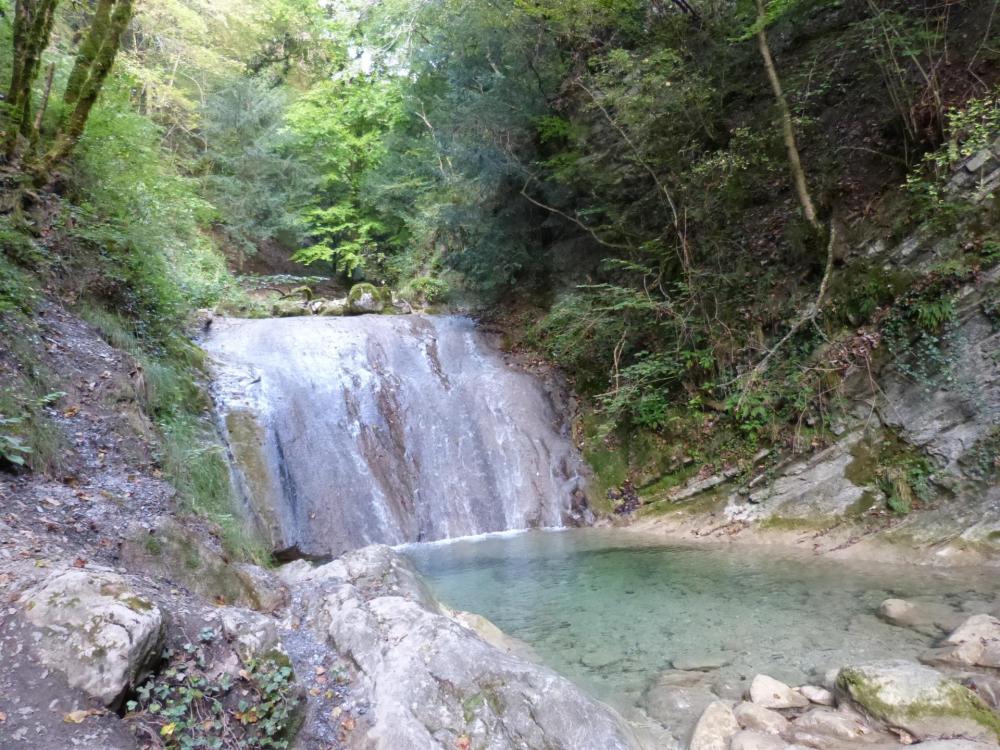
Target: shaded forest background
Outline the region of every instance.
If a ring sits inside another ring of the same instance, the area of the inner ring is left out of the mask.
[[[46,374],[33,370],[26,335],[38,305],[55,298],[97,326],[111,343],[132,352],[145,374],[147,409],[165,434],[163,464],[197,505],[223,508],[226,478],[205,417],[200,357],[188,338],[193,311],[206,307],[241,315],[263,314],[248,294],[253,275],[298,274],[328,278],[343,291],[358,280],[388,286],[415,306],[471,308],[503,331],[508,347],[532,351],[562,367],[588,403],[578,429],[604,490],[628,481],[629,449],[674,471],[671,482],[707,462],[722,468],[768,447],[806,452],[832,440],[844,374],[889,362],[926,381],[949,377],[944,352],[957,290],[1000,260],[993,197],[972,203],[946,189],[953,167],[1000,136],[997,0],[389,0],[377,3],[203,0],[7,1],[0,25],[0,80],[6,82],[0,276],[5,375],[0,402],[0,452],[8,464],[49,471],[59,460],[44,423],[53,396]],[[931,269],[887,268],[867,260],[872,242],[898,243],[918,228],[942,238],[941,263]],[[26,66],[25,32],[16,25],[26,8],[40,21],[37,62]]]

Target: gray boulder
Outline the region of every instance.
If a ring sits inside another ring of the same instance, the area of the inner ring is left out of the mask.
[[[841,695],[869,715],[891,726],[905,730],[919,740],[952,737],[992,741],[1000,737],[1000,717],[969,689],[928,667],[911,662],[896,660],[842,668],[837,678],[837,688]]]
[[[308,570],[296,565],[283,576],[301,587],[304,625],[315,630],[356,667],[363,696],[371,706],[366,748],[389,750],[411,748],[451,750],[462,746],[493,750],[515,747],[530,750],[633,750],[640,745],[620,715],[584,695],[568,681],[549,670],[490,645],[467,626],[455,620],[436,602],[405,559],[388,547],[377,546],[355,551],[328,565]]]
[[[151,660],[157,656],[163,639],[163,619],[159,608],[152,602],[134,593],[122,577],[112,572],[70,569],[55,573],[23,595],[23,617],[38,630],[36,646],[42,664],[65,673],[70,685],[84,691],[106,705],[114,705],[129,686],[139,682]]]

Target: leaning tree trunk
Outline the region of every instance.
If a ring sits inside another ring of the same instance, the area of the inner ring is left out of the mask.
[[[116,58],[123,32],[131,20],[134,10],[134,0],[99,0],[98,7],[86,39],[82,43],[63,98],[65,104],[74,108],[57,132],[52,146],[36,169],[36,182],[45,182],[60,163],[70,154],[82,135],[91,111]]]
[[[42,55],[49,41],[59,0],[16,0],[12,30],[12,63],[11,80],[6,99],[7,120],[4,133],[3,152],[8,161],[13,160],[17,154],[19,142],[24,138],[29,138],[32,125],[31,110],[32,88],[38,73]]]
[[[817,217],[817,213],[809,191],[797,144],[792,115],[770,49],[766,32],[767,13],[764,0],[756,0],[757,12],[757,39],[760,52],[782,119],[783,137],[786,147],[796,193],[806,221],[818,232],[822,232],[822,227]]]

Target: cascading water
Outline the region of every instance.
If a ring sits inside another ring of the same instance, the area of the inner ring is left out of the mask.
[[[217,404],[232,453],[235,477],[250,508],[276,550],[308,556],[333,555],[368,544],[425,541],[514,529],[560,526],[580,520],[582,491],[581,464],[541,382],[507,363],[466,317],[411,315],[216,321],[204,346],[215,362]]]

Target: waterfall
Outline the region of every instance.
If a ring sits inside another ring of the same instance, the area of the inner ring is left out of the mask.
[[[368,316],[346,318],[218,319],[203,346],[213,359],[217,410],[231,450],[235,480],[253,516],[273,546],[289,555],[326,556],[374,543],[394,544],[458,537],[503,530],[559,526],[579,521],[584,509],[580,460],[541,381],[505,360],[468,318],[453,316]]]

